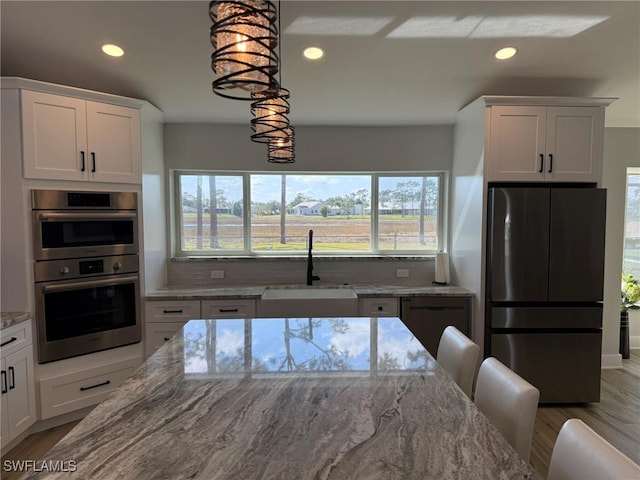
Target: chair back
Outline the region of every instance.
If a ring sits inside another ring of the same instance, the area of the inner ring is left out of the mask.
[[[449,375],[467,396],[471,397],[474,379],[477,368],[479,353],[479,346],[472,341],[461,332],[455,326],[449,326],[445,328],[440,340],[437,353],[437,362],[446,370]]]
[[[640,479],[640,467],[605,440],[583,422],[576,418],[565,421],[560,431],[553,449],[549,467],[548,480],[611,480]]]
[[[478,372],[474,401],[477,407],[502,434],[524,460],[528,462],[540,391],[495,358],[490,357],[484,360]]]

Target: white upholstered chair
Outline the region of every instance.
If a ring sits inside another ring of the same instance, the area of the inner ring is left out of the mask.
[[[539,390],[526,381],[495,358],[490,357],[484,360],[479,370],[476,385],[474,400],[477,407],[502,434],[525,461],[529,460],[531,442],[535,421],[539,397]]]
[[[437,354],[437,361],[447,372],[467,396],[471,397],[474,379],[477,367],[479,354],[479,346],[472,341],[461,332],[455,326],[447,326],[444,331],[439,342]]]
[[[605,440],[579,419],[569,419],[562,426],[553,449],[549,467],[548,480],[635,480],[640,479],[640,467]]]

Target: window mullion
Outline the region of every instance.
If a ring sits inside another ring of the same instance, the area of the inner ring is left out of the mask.
[[[252,236],[251,227],[251,200],[250,173],[243,173],[243,211],[244,209],[243,218],[244,242],[244,247],[245,253],[249,254],[252,253],[251,248],[251,240]]]
[[[378,244],[378,205],[379,201],[378,194],[378,174],[372,174],[371,179],[371,207],[370,211],[371,219],[371,249],[373,253],[377,253],[379,251]]]

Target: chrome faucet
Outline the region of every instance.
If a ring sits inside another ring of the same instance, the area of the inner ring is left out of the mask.
[[[308,239],[308,250],[307,273],[307,285],[311,286],[313,284],[313,280],[318,280],[321,278],[318,276],[313,274],[313,260],[312,256],[313,240],[313,230],[309,230]]]

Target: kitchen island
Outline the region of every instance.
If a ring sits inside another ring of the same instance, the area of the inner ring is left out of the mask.
[[[26,478],[157,479],[199,478],[204,479],[400,479],[537,479],[532,469],[526,464],[433,359],[398,318],[365,318],[322,318],[191,320],[140,367],[128,381],[94,410],[48,453],[45,461],[67,465],[72,461],[74,472],[30,472]]]

